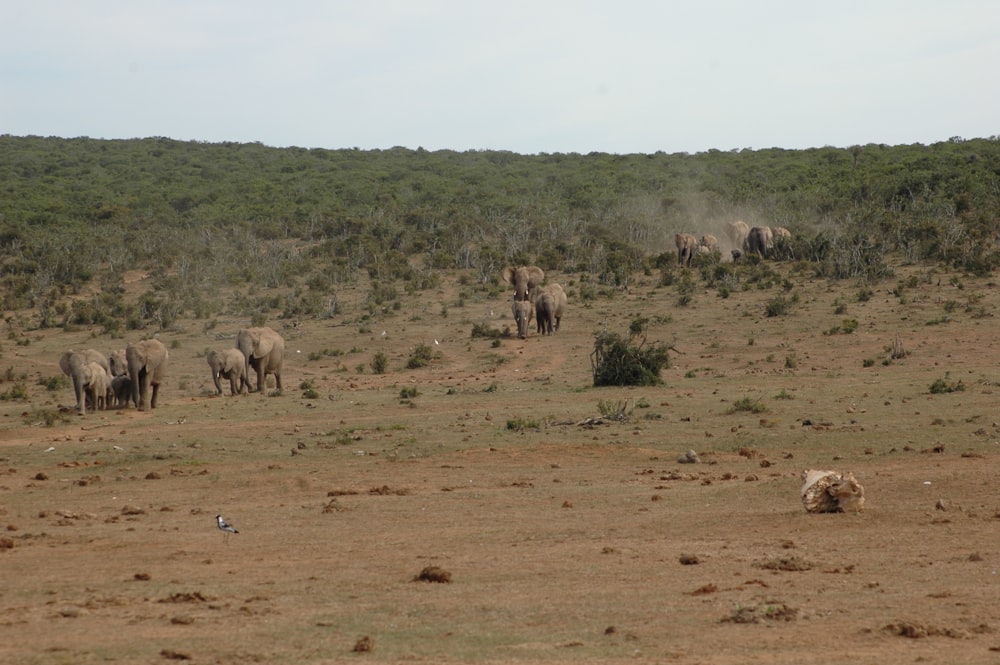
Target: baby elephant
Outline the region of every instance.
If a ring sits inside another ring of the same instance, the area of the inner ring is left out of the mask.
[[[207,360],[212,372],[212,376],[218,395],[222,395],[223,391],[220,382],[220,377],[230,380],[231,394],[246,393],[248,389],[246,374],[246,359],[243,352],[236,348],[231,348],[219,351],[213,350],[207,356]]]
[[[127,408],[132,397],[132,382],[130,377],[126,374],[113,377],[111,380],[112,406],[119,408]]]
[[[558,330],[567,302],[567,297],[561,286],[557,284],[553,284],[539,290],[535,301],[537,330],[538,334],[552,334],[554,330]]]

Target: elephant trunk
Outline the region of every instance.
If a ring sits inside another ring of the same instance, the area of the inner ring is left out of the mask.
[[[131,382],[131,391],[133,403],[139,408],[140,403],[140,384],[142,380],[141,375],[143,368],[141,359],[130,354],[127,360],[128,372]]]

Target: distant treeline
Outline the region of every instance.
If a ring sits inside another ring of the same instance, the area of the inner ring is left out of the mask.
[[[493,282],[507,263],[536,263],[546,269],[589,273],[596,282],[612,283],[630,271],[648,268],[673,247],[674,232],[721,233],[725,223],[740,218],[752,225],[784,226],[793,232],[793,257],[816,263],[818,273],[836,278],[878,279],[885,255],[896,252],[910,262],[945,262],[981,274],[1000,264],[996,249],[1000,211],[1000,140],[996,137],[907,146],[864,145],[847,148],[783,149],[618,155],[605,153],[520,155],[512,152],[271,148],[260,144],[182,142],[164,138],[105,140],[4,136],[0,136],[0,271],[6,310],[52,305],[64,294],[96,280],[102,292],[115,293],[129,269],[144,269],[162,280],[158,288],[206,293],[217,287],[248,285],[288,288],[321,296],[363,271],[382,281],[432,282],[434,269],[471,268],[483,283]],[[179,300],[178,308],[199,310],[190,297]]]

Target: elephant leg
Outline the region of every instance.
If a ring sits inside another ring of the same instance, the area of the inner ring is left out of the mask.
[[[280,392],[282,391],[282,387],[281,378],[280,372],[275,372],[274,374],[275,378],[277,391]]]
[[[146,411],[147,409],[150,379],[149,375],[143,370],[138,378],[138,387],[139,401],[136,408],[140,411]]]
[[[159,382],[155,383],[152,383],[151,386],[150,409],[156,408],[158,394],[159,392]]]

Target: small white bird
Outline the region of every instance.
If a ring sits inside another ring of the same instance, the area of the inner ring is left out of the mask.
[[[238,530],[224,520],[224,519],[220,514],[216,516],[218,528],[223,531],[225,535],[224,542],[228,542],[229,534],[237,534],[240,532]]]

